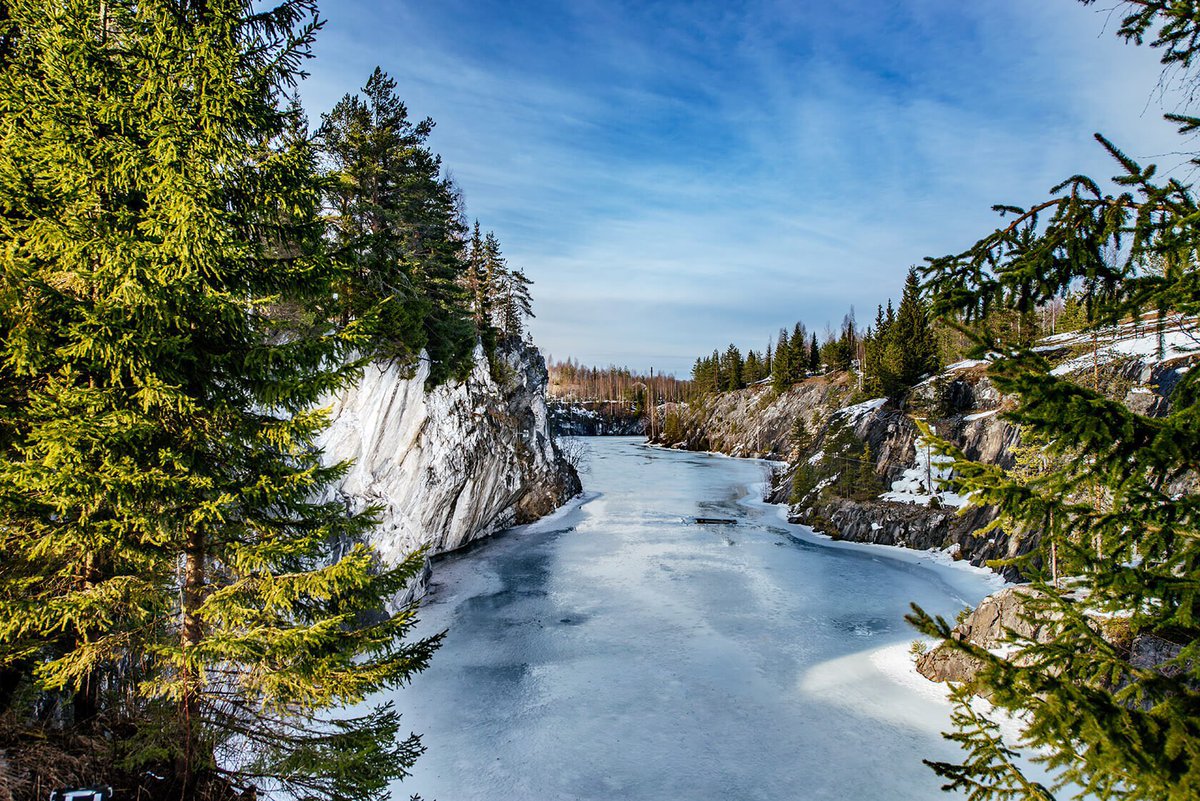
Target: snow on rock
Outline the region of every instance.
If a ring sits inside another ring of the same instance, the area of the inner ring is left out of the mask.
[[[990,364],[989,360],[965,360],[951,364],[944,368],[943,372],[948,372],[973,368],[983,366]]]
[[[850,423],[856,423],[860,418],[869,413],[884,406],[887,402],[887,398],[877,398],[842,408],[833,413],[835,417],[843,417]]]
[[[887,501],[927,505],[935,498],[943,505],[959,507],[965,504],[966,499],[955,493],[946,491],[940,488],[952,475],[953,458],[932,452],[928,446],[919,443],[915,449],[915,463],[913,467],[904,470],[899,479],[893,482],[891,490],[882,494],[880,498]]]
[[[1095,355],[1089,350],[1059,365],[1052,370],[1053,375],[1068,375],[1098,365],[1103,365],[1120,358],[1136,357],[1148,366],[1194,354],[1200,349],[1200,335],[1195,329],[1196,321],[1179,319],[1171,322],[1162,333],[1161,340],[1156,324],[1142,321],[1126,323],[1112,329],[1098,332]],[[1063,344],[1090,348],[1092,343],[1092,333],[1074,333],[1059,341]]]
[[[423,360],[414,372],[392,362],[369,365],[358,384],[331,400],[330,424],[319,441],[328,462],[354,461],[344,478],[327,492],[325,500],[339,499],[354,513],[370,506],[380,507],[380,522],[369,537],[386,562],[395,563],[418,548],[428,547],[430,555],[449,551],[504,528],[545,515],[581,490],[577,474],[561,456],[550,434],[545,396],[546,374],[543,358],[534,347],[519,345],[500,354],[505,374],[503,384],[494,380],[481,350],[477,350],[474,368],[466,380],[447,383],[427,391],[428,364]]]

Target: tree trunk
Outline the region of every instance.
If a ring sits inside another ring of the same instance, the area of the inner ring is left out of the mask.
[[[99,678],[92,670],[83,679],[72,695],[72,710],[73,722],[76,727],[89,725],[95,719],[99,711]],[[95,565],[95,557],[89,554],[85,559],[81,574],[77,582],[80,590],[86,591],[95,585],[100,579],[100,572]],[[76,648],[85,646],[89,639],[89,632],[76,629],[74,636]]]
[[[189,664],[182,668],[181,680],[184,685],[178,709],[178,723],[182,738],[182,750],[177,760],[177,774],[182,784],[182,798],[191,798],[194,794],[200,769],[206,761],[199,752],[199,678]],[[189,651],[200,644],[203,633],[199,610],[203,601],[205,584],[205,543],[201,532],[193,530],[188,533],[185,550],[185,561],[182,592],[181,625],[181,643],[186,660]]]

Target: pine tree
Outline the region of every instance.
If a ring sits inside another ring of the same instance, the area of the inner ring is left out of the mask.
[[[772,366],[772,380],[775,391],[781,393],[787,390],[792,385],[793,365],[792,367],[793,356],[788,335],[786,329],[780,329]]]
[[[347,274],[340,288],[343,315],[348,318],[374,311],[373,331],[383,355],[414,363],[422,349],[429,355],[431,385],[448,377],[463,375],[470,368],[474,337],[468,317],[464,278],[470,279],[464,257],[465,226],[459,216],[459,196],[450,181],[441,176],[441,159],[425,146],[434,124],[429,118],[413,123],[396,92],[396,82],[376,67],[359,95],[346,95],[322,119],[319,135],[323,156],[330,169],[326,204],[331,210],[330,225],[339,259]]]
[[[0,380],[0,663],[5,679],[73,698],[75,728],[90,728],[111,751],[108,764],[169,777],[175,797],[200,798],[254,785],[311,798],[378,797],[421,750],[417,739],[397,740],[398,716],[387,706],[332,720],[326,711],[402,681],[425,666],[439,638],[403,643],[414,610],[380,616],[381,605],[421,567],[417,556],[396,569],[381,569],[360,539],[370,519],[346,516],[340,505],[311,502],[344,468],[322,466],[312,443],[326,420],[315,404],[354,376],[360,364],[346,359],[369,342],[356,322],[337,331],[322,323],[340,277],[324,256],[316,156],[281,92],[294,80],[318,26],[312,4],[298,0],[267,7],[238,0],[172,3],[11,0],[1,21],[0,93],[7,128],[0,140],[0,328],[5,377]],[[288,306],[323,310],[305,324],[271,312]]]
[[[910,268],[904,286],[900,305],[895,315],[894,321],[888,324],[889,340],[894,346],[892,351],[895,355],[888,366],[895,374],[897,382],[903,386],[913,386],[924,376],[937,370],[937,349],[927,306],[921,295],[920,281],[914,268]]]
[[[1054,531],[1041,542],[1062,548],[1081,569],[1069,595],[1030,564],[1038,593],[1029,612],[1050,634],[1050,643],[1017,641],[1006,659],[950,637],[949,625],[916,609],[912,619],[922,630],[979,659],[985,668],[958,697],[955,735],[968,751],[965,763],[933,765],[952,787],[969,788],[972,798],[1051,798],[1050,791],[1025,779],[995,725],[968,705],[967,690],[986,693],[992,705],[1022,720],[1024,746],[1035,749],[1059,788],[1069,781],[1095,798],[1186,799],[1200,797],[1200,608],[1195,588],[1200,580],[1200,532],[1194,491],[1183,491],[1200,471],[1200,409],[1196,375],[1188,373],[1173,394],[1166,417],[1147,418],[1089,388],[1051,374],[1050,365],[1038,354],[986,325],[993,308],[1023,313],[1078,287],[1094,328],[1147,312],[1200,313],[1196,284],[1200,231],[1195,222],[1200,203],[1193,189],[1176,179],[1156,180],[1154,167],[1143,167],[1102,137],[1096,137],[1119,165],[1118,194],[1106,194],[1093,179],[1073,175],[1032,207],[1001,207],[1013,219],[963,253],[930,261],[929,278],[935,312],[950,323],[971,326],[979,351],[1003,354],[988,371],[997,389],[1017,402],[1007,417],[1045,445],[1046,470],[1015,477],[994,466],[973,463],[944,442],[939,448],[956,459],[956,491],[971,491],[973,502],[997,507],[1004,530]],[[1200,3],[1151,2],[1131,4],[1118,33],[1138,43],[1146,38],[1163,49],[1163,62],[1192,68],[1198,53]],[[1136,643],[1150,635],[1171,644],[1161,665],[1138,659]],[[1198,129],[1200,119],[1175,115],[1186,134]],[[1143,268],[1159,258],[1168,266],[1160,275]],[[1095,502],[1092,486],[1101,486],[1107,499]]]

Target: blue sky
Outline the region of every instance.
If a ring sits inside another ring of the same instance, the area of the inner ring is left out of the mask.
[[[1072,0],[792,0],[788,2],[469,2],[465,0],[327,0],[321,10],[327,21],[301,92],[313,118],[362,84],[377,64],[395,78],[412,115],[436,120],[431,143],[465,194],[468,214],[497,233],[507,258],[535,280],[533,336],[548,355],[687,374],[695,357],[732,343],[761,349],[780,327],[801,320],[818,331],[838,323],[852,304],[862,322],[900,289],[907,266],[966,247],[992,229],[994,203],[1027,204],[1076,171],[1104,178],[1115,172],[1090,135],[1100,130],[1133,155],[1185,173],[1180,141],[1160,114],[1176,108],[1172,93],[1157,90],[1160,72],[1155,52],[1122,44],[1112,33],[1117,19]]]

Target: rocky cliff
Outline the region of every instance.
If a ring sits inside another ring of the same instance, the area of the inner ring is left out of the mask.
[[[780,394],[767,385],[714,395],[689,406],[669,407],[660,421],[659,443],[669,447],[784,460],[788,466],[777,472],[769,500],[789,505],[789,519],[841,539],[926,549],[939,548],[977,564],[1017,556],[1033,549],[1037,540],[1000,531],[979,532],[993,518],[989,509],[964,507],[964,500],[942,490],[938,480],[949,476],[949,468],[921,442],[914,418],[925,419],[939,435],[961,447],[971,459],[1012,467],[1021,435],[1001,416],[1007,402],[987,380],[987,362],[970,361],[952,365],[897,399],[862,400],[852,373],[837,373],[811,378]],[[1189,330],[1170,334],[1160,343],[1157,331],[1131,322],[1093,342],[1088,334],[1049,337],[1039,349],[1053,362],[1055,373],[1078,377],[1143,414],[1156,416],[1168,413],[1171,392],[1193,360]]]
[[[645,433],[645,418],[632,410],[629,406],[602,402],[551,399],[549,403],[550,425],[554,435],[573,436],[638,436]]]
[[[550,433],[545,393],[547,378],[544,360],[535,347],[517,344],[499,354],[495,372],[480,351],[468,378],[426,390],[427,364],[409,371],[391,362],[368,366],[359,384],[332,400],[331,423],[319,443],[330,461],[353,460],[353,467],[328,494],[343,501],[351,511],[380,507],[380,522],[371,539],[385,560],[393,563],[419,547],[428,547],[430,556],[449,551],[507,527],[542,517],[580,491],[578,475],[560,453]]]
[[[1031,612],[1030,599],[1038,597],[1038,591],[1026,585],[1005,588],[986,598],[973,610],[965,611],[952,630],[952,639],[967,642],[1010,660],[1015,664],[1032,664],[1021,650],[1031,644],[1051,642],[1059,632],[1057,624],[1061,617],[1053,613],[1049,618]],[[1131,634],[1128,624],[1123,617],[1091,612],[1084,604],[1078,607],[1098,636],[1126,655],[1135,668],[1154,669],[1177,676],[1178,666],[1166,667],[1182,653],[1184,646],[1151,633]],[[971,682],[983,666],[980,659],[943,643],[917,655],[916,669],[929,680],[940,682]],[[1078,603],[1079,597],[1070,593],[1066,597]]]

